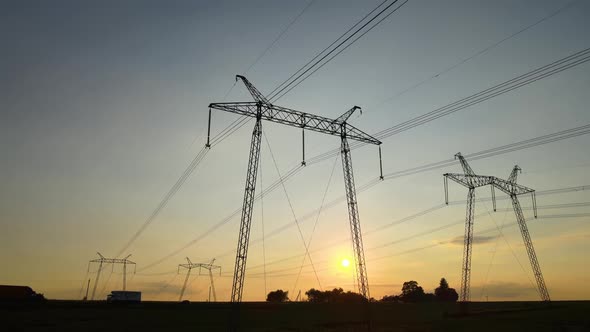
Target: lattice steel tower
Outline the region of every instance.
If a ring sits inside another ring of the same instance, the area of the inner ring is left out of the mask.
[[[448,205],[448,188],[447,179],[449,178],[465,186],[469,189],[468,193],[466,223],[465,230],[460,302],[468,302],[470,299],[470,288],[471,260],[473,236],[473,224],[474,194],[475,188],[483,186],[490,185],[491,188],[493,207],[496,212],[495,187],[510,196],[520,230],[537,284],[539,294],[542,300],[549,302],[550,298],[540,267],[522,210],[517,196],[524,194],[531,194],[534,214],[537,219],[537,212],[535,192],[533,189],[517,184],[517,174],[521,171],[520,167],[516,165],[513,169],[507,180],[492,176],[475,175],[465,159],[459,152],[454,156],[459,159],[464,170],[464,174],[449,173],[444,174],[445,196],[445,200]]]
[[[216,295],[213,276],[212,270],[218,269],[221,275],[221,267],[217,265],[213,265],[215,259],[212,259],[210,263],[194,263],[186,256],[187,264],[179,264],[177,273],[179,273],[181,267],[187,269],[187,273],[179,297],[179,301],[181,301],[185,291],[190,274],[193,268],[199,268],[199,276],[202,268],[208,270],[208,274],[210,278],[210,290],[212,290],[214,301],[216,303]]]
[[[94,284],[92,293],[91,300],[94,300],[96,290],[102,269],[104,264],[113,264],[113,270],[114,268],[114,264],[123,264],[123,292],[126,288],[127,265],[131,263],[134,267],[134,275],[136,272],[136,263],[127,259],[132,255],[130,254],[123,259],[113,258],[106,258],[98,252],[99,257],[98,259],[90,260],[88,266],[88,271],[90,268],[90,263],[99,263],[99,266]]]
[[[241,302],[243,289],[253,207],[262,133],[262,119],[290,126],[312,131],[341,137],[341,149],[350,225],[356,264],[357,279],[359,291],[364,297],[369,298],[369,291],[358,210],[348,139],[380,146],[380,141],[347,123],[348,118],[360,107],[355,106],[337,119],[331,119],[278,106],[272,104],[243,76],[237,75],[236,80],[240,79],[245,85],[255,101],[251,102],[237,102],[213,103],[209,105],[209,122],[207,146],[211,146],[209,142],[211,117],[211,109],[215,109],[251,117],[256,119],[252,136],[239,234],[231,298],[231,302]],[[301,164],[305,165],[305,155]],[[381,151],[379,146],[379,155],[381,158]]]
[[[460,301],[467,302],[470,300],[470,288],[471,266],[471,262],[473,238],[474,209],[475,197],[475,188],[481,187],[493,184],[494,178],[490,176],[483,176],[475,174],[461,153],[456,153],[455,158],[459,160],[465,174],[453,173],[448,173],[444,174],[445,202],[448,205],[448,178],[468,188],[465,228],[464,245],[462,269],[462,276],[460,294]],[[493,185],[492,188],[492,197],[494,197]],[[495,208],[495,199],[494,206]]]

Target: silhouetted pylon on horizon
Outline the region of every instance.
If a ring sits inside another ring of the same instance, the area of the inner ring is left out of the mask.
[[[127,265],[130,264],[134,265],[134,275],[136,272],[136,263],[127,259],[132,255],[130,254],[123,259],[115,258],[106,258],[101,254],[98,251],[99,259],[90,260],[88,266],[88,271],[89,271],[91,263],[99,263],[99,266],[95,280],[91,297],[91,300],[94,300],[96,290],[102,269],[104,264],[113,264],[112,268],[114,271],[114,264],[123,264],[123,290],[124,292],[126,289]]]
[[[245,189],[237,248],[231,297],[231,302],[241,302],[242,298],[254,200],[262,133],[262,120],[269,121],[302,129],[302,132],[309,130],[321,133],[340,137],[342,162],[348,207],[351,236],[355,253],[356,280],[359,291],[368,300],[370,296],[364,254],[354,179],[353,175],[351,155],[348,139],[363,143],[378,145],[379,149],[381,180],[382,176],[380,141],[348,123],[348,118],[361,107],[355,106],[336,119],[332,119],[298,111],[274,105],[243,76],[237,75],[236,80],[241,80],[249,91],[255,102],[235,102],[213,103],[209,104],[209,118],[208,137],[206,147],[210,147],[210,131],[211,109],[215,109],[255,118],[256,120],[252,135]],[[303,148],[304,159],[301,164],[305,166],[305,149]],[[306,255],[312,260],[306,246]]]
[[[202,268],[208,270],[208,274],[210,278],[210,296],[212,291],[214,302],[217,300],[216,295],[212,270],[219,269],[219,273],[221,274],[221,267],[217,265],[213,265],[215,259],[212,259],[210,263],[192,263],[190,259],[186,256],[187,264],[179,264],[177,273],[179,273],[181,267],[187,269],[187,273],[179,297],[179,301],[182,301],[183,296],[185,291],[190,274],[193,268],[199,268],[199,276]]]
[[[454,157],[459,160],[465,174],[451,173],[444,174],[445,199],[445,203],[448,204],[448,178],[468,188],[467,209],[464,241],[464,245],[460,299],[461,303],[470,301],[470,284],[473,235],[474,208],[475,188],[490,185],[492,194],[493,210],[496,211],[495,193],[494,188],[498,189],[510,196],[520,230],[537,284],[539,294],[542,300],[549,302],[550,299],[540,267],[519,201],[517,196],[531,193],[534,215],[537,219],[536,199],[534,190],[516,183],[518,174],[521,170],[518,164],[514,167],[507,180],[492,176],[476,175],[461,154],[457,153]]]

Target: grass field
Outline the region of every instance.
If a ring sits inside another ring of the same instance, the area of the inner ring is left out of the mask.
[[[458,304],[426,303],[422,304],[372,303],[368,306],[363,304],[315,304],[302,302],[277,304],[265,303],[243,303],[239,308],[239,331],[369,331],[369,324],[371,331],[572,331],[590,331],[590,301],[572,302],[553,302],[550,306],[537,302],[492,302],[470,303],[469,314],[462,314]],[[232,303],[195,303],[145,302],[140,304],[116,305],[103,302],[89,303],[74,301],[49,301],[43,304],[29,305],[1,305],[2,331],[170,331],[184,329],[192,331],[227,331],[230,327]]]

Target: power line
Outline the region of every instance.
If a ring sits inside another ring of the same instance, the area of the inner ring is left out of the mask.
[[[584,63],[590,60],[590,47],[563,58],[555,61],[551,63],[499,84],[432,111],[382,131],[374,135],[380,139],[388,137],[434,120],[463,109],[480,103],[489,99],[511,91],[573,67]]]
[[[255,60],[243,73],[244,77],[247,72],[255,66],[267,53],[282,37],[302,16],[307,10],[310,7],[314,4],[316,0],[310,0],[306,5],[282,31],[279,34],[272,42]]]
[[[242,117],[240,117],[235,120],[218,133],[211,138],[211,145],[214,145],[220,143],[240,128],[247,122],[248,118]]]
[[[490,157],[531,147],[549,143],[568,138],[590,133],[590,125],[587,125],[550,134],[531,139],[509,144],[495,148],[489,149],[466,155],[472,160],[476,160]],[[401,177],[443,168],[448,167],[454,164],[453,160],[449,159],[416,167],[401,171],[385,174],[383,179],[388,180]],[[267,234],[267,237],[273,236],[293,226],[293,222],[282,227]],[[361,186],[360,192],[366,190],[380,183],[377,179]],[[346,199],[342,196],[327,204],[327,208],[335,206]],[[421,212],[423,214],[436,210],[444,206],[444,203]],[[299,219],[301,221],[308,219],[313,215],[314,211]],[[543,192],[538,192],[537,195],[543,195]],[[251,242],[253,245],[257,240]]]
[[[499,242],[499,238],[497,238],[494,244],[494,247],[487,270],[485,275],[482,289],[480,297],[483,298],[484,296],[485,291],[486,293],[487,284],[492,266],[494,260],[497,252]],[[500,226],[500,230],[503,230],[505,223],[507,219],[507,213],[509,210],[508,206],[510,205],[507,202],[504,212],[502,223]]]
[[[435,228],[391,241],[369,248],[368,251],[380,249],[388,247],[439,231],[463,224],[465,219],[461,219]],[[425,215],[441,208],[438,205],[433,207],[416,213],[409,216],[383,226],[378,227],[362,234],[365,235],[372,233],[378,230],[398,225]],[[548,190],[538,192],[544,195],[549,194],[559,194],[567,192],[572,192],[579,191],[581,187],[571,187],[567,188],[561,188],[557,190]],[[310,252],[315,253],[332,248],[337,245],[344,243],[350,239],[343,238],[323,246]],[[570,203],[562,204],[544,205],[537,207],[540,209],[553,209],[572,208]],[[266,265],[272,265],[297,258],[303,257],[300,253],[299,254],[279,259],[271,262],[267,262]],[[547,215],[541,217],[543,218],[572,217],[582,217],[588,214],[583,213],[579,214],[575,214]],[[577,207],[585,207],[590,206],[590,202],[584,202],[580,203],[575,203]],[[457,205],[463,203],[463,201],[457,201],[453,202],[449,202],[449,205]],[[249,267],[248,270],[256,269],[261,267],[261,264]],[[487,212],[478,214],[474,217],[479,217],[487,215]],[[488,201],[492,198],[483,198],[478,201]],[[505,211],[512,210],[507,208]],[[526,209],[530,210],[531,208]]]
[[[124,252],[129,248],[146,229],[158,216],[184,184],[204,158],[210,149],[204,146],[197,154],[171,188],[155,208],[152,213],[127,242],[124,247],[120,249],[116,257],[120,256]],[[247,123],[248,118],[240,118],[233,122],[212,138],[212,146],[215,146],[219,144],[238,130]]]
[[[207,150],[203,147],[181,176],[157,206],[149,217],[139,229],[119,252],[117,256],[121,255],[139,236],[153,221],[160,213],[162,209],[166,206],[168,202],[180,188],[198,165],[203,157],[201,154],[206,154]],[[260,60],[299,19],[316,0],[311,0],[304,8],[282,31],[273,41],[256,59],[244,72],[245,73],[254,67]],[[220,143],[248,122],[249,118],[239,118],[223,130],[216,136],[212,140],[213,146]],[[223,100],[227,98],[236,84],[236,81],[224,95]]]
[[[586,125],[577,127],[525,140],[478,152],[465,155],[472,160],[477,160],[529,148],[538,146],[570,138],[576,137],[590,133],[590,125]],[[406,176],[423,172],[447,167],[453,164],[453,159],[448,159],[439,162],[431,163],[401,171],[392,172],[384,175],[385,180]]]
[[[316,218],[309,239],[307,243],[307,248],[310,248],[312,240],[323,208],[328,191],[330,186],[335,169],[337,158],[336,156],[332,168],[322,199],[320,206],[318,210]],[[305,262],[305,257],[303,257],[300,270],[294,284],[293,289],[293,294],[297,286],[298,281]]]
[[[378,227],[363,234],[364,235],[372,233],[379,230],[400,224],[441,208],[443,207],[438,205],[392,223]],[[560,188],[536,192],[538,196],[545,195],[550,195],[588,190],[590,186],[586,185],[587,186],[581,186]],[[540,209],[567,208],[585,206],[590,205],[590,203],[586,202],[584,203],[574,203],[547,205],[539,206]],[[571,214],[549,215],[542,216],[541,219],[558,218],[574,218],[586,216],[590,214],[579,213],[577,214]],[[317,249],[309,252],[313,253],[327,249],[344,242],[348,241],[348,239],[342,239]],[[296,255],[266,263],[265,265],[271,265],[297,258],[303,257],[299,254]],[[389,244],[390,245],[409,240],[419,236],[430,234],[427,231],[410,237],[397,240]],[[445,229],[457,225],[461,224],[465,221],[461,220],[454,223],[449,224],[436,228],[436,231]],[[458,201],[454,202],[449,202],[449,205],[454,205],[462,203],[462,201]],[[248,267],[248,270],[259,268],[261,265]],[[481,198],[482,201],[490,200],[492,198]],[[373,250],[378,248],[371,248],[368,250]],[[477,216],[485,215],[484,213]],[[501,200],[505,198],[497,198]],[[386,247],[382,245],[381,247]]]
[[[590,47],[582,50],[511,79],[466,97],[406,121],[380,131],[372,135],[381,140],[427,123],[439,118],[475,105],[545,78],[590,61]],[[330,158],[340,150],[333,149],[324,153],[309,159],[308,164],[322,161]],[[355,142],[351,145],[351,149],[355,149],[365,145],[365,143],[359,142]]]
[[[241,208],[238,208],[229,215],[211,227],[206,231],[186,244],[170,253],[151,263],[146,265],[138,271],[143,271],[153,267],[172,257],[177,254],[199,242],[214,232],[222,226],[226,224],[241,213]],[[255,197],[255,201],[256,200],[260,199],[261,195],[265,195],[277,188],[280,184],[280,181],[287,181],[297,173],[303,166],[299,165],[299,166],[293,169],[286,174],[281,177]]]
[[[191,162],[175,183],[159,203],[150,215],[139,228],[119,251],[115,257],[119,256],[129,248],[145,230],[157,217],[166,206],[170,200],[178,191],[197,167],[208,152],[207,148],[203,147]]]
[[[590,48],[578,52],[515,78],[430,112],[380,132],[376,134],[378,138],[385,138],[451,113],[499,95],[553,74],[590,60],[588,56]],[[536,146],[567,138],[579,136],[590,132],[590,124],[564,131],[542,136],[538,138],[523,141],[492,149],[468,156],[473,160],[490,157],[499,154]],[[384,179],[389,179],[417,173],[448,166],[450,159],[440,162],[421,166],[413,169],[386,174]],[[336,149],[312,158],[308,160],[308,165],[320,162],[331,157],[340,150]],[[298,172],[302,167],[298,166],[290,170],[287,174],[291,176]],[[238,214],[241,210],[236,210],[230,218],[226,218],[223,223],[227,223],[233,216]],[[275,183],[277,187],[284,179],[280,178]],[[206,233],[207,234],[222,225],[218,224],[211,230]],[[267,190],[274,190],[275,186],[270,186]],[[485,95],[491,91],[492,95]],[[541,142],[534,142],[537,140],[544,140]],[[361,147],[362,143],[355,146]],[[168,259],[171,255],[163,259]],[[152,266],[148,265],[144,269]],[[509,85],[515,83],[517,85]]]
[[[503,227],[499,227],[492,215],[488,207],[484,201],[484,206],[485,206],[487,211],[486,211],[488,215],[494,224],[494,225],[500,236],[504,241],[511,252],[514,258],[518,264],[520,266],[523,273],[529,282],[531,286],[532,289],[535,290],[542,298],[542,295],[534,284],[532,280],[526,270],[524,266],[518,258],[518,257],[513,249],[505,235],[504,237]],[[507,208],[505,213],[507,213]]]
[[[487,100],[554,74],[586,62],[590,60],[590,47],[583,50],[514,78],[455,102],[379,132],[375,136],[380,139],[383,139],[402,132],[444,116]],[[568,133],[564,132],[565,136],[556,138],[548,137],[546,142],[525,144],[526,141],[518,142],[525,145],[518,148],[509,149],[502,152],[495,153],[491,153],[486,156],[475,157],[470,155],[470,159],[479,159],[513,151],[523,148],[533,147],[538,145],[585,134],[590,131],[585,131],[590,125],[569,129],[573,132]],[[335,149],[308,159],[308,165],[314,164],[330,158],[339,152],[339,149]],[[443,161],[427,167],[418,168],[403,175],[408,175],[442,167],[448,166],[447,161]],[[401,174],[390,174],[385,176],[386,179],[401,176]],[[363,143],[353,144],[352,143],[351,150],[365,144]],[[291,170],[293,173],[298,172],[299,167]],[[555,133],[551,135],[559,134]]]
[[[299,69],[287,79],[280,84],[265,97],[269,98],[273,94],[280,88],[303,70],[333,46],[339,41],[343,38],[351,31],[380,7],[389,0],[384,0],[375,8],[356,23],[332,43],[317,54],[303,66]]]
[[[382,256],[375,257],[371,259],[367,259],[368,262],[372,262],[392,257],[406,254],[447,244],[452,243],[455,238],[454,236],[451,240],[438,242],[430,245],[413,248],[399,252]],[[539,216],[538,219],[568,218],[577,218],[590,216],[590,213],[579,213],[577,214],[564,214]],[[272,271],[267,271],[267,274],[271,274],[271,276],[276,277],[271,273],[277,273],[299,269],[298,265],[288,268],[284,268]],[[464,223],[464,219],[453,224],[447,224],[444,228],[440,227],[433,229],[431,233],[456,226]],[[492,227],[479,232],[479,234],[485,234],[490,232],[497,231],[497,227]],[[423,232],[403,239],[403,242],[417,237],[427,235]],[[316,264],[330,263],[327,259],[322,261],[316,262]],[[248,277],[255,277],[259,275],[259,273],[251,273]],[[282,275],[283,276],[293,276],[297,274],[295,273]],[[317,270],[320,272],[329,269],[329,268],[323,268]],[[505,227],[513,227],[517,224],[512,224]],[[292,256],[298,258],[303,255]],[[486,215],[484,213],[479,215]],[[270,262],[269,265],[274,262]]]
[[[413,252],[425,249],[442,245],[452,242],[452,240],[450,241],[444,242],[440,242],[435,244],[424,247],[420,247],[408,250],[404,252],[393,254],[378,257],[371,260],[370,261],[380,260],[383,259],[411,252]],[[483,234],[498,230],[494,227],[490,228],[480,231],[479,234]],[[550,215],[546,216],[540,216],[536,219],[546,219],[553,218],[557,215]],[[581,214],[575,215],[576,218],[577,217],[582,217],[588,215],[590,215],[590,213],[588,214]],[[518,224],[512,224],[505,227],[513,227],[517,225]],[[570,216],[570,217],[574,217],[574,216]]]
[[[434,79],[436,79],[445,74],[474,59],[475,58],[484,54],[495,48],[501,44],[534,27],[541,23],[546,21],[552,18],[578,2],[580,0],[573,0],[561,7],[533,23],[490,45],[474,53],[470,56],[435,74],[401,91],[395,95],[385,100],[377,105],[377,107],[416,88]]]
[[[457,111],[476,104],[544,78],[586,62],[590,60],[590,48],[588,48],[564,58],[485,90],[420,116],[379,132],[376,137],[380,139],[385,138]],[[197,155],[178,180],[160,202],[144,223],[119,252],[116,256],[120,256],[143,232],[152,223],[169,201],[177,192],[198,165],[208,150],[203,148]],[[223,134],[220,142],[242,126],[234,124],[229,131]],[[354,33],[354,35],[390,7],[392,3]],[[396,8],[394,11],[404,5],[408,0]],[[357,144],[358,147],[364,144],[362,143]],[[370,31],[375,25],[365,32]],[[377,22],[378,25],[383,19]],[[351,35],[344,42],[350,39]],[[245,121],[239,124],[244,125]],[[384,2],[376,8],[379,8]],[[320,61],[326,57],[324,56]]]
[[[590,133],[590,125],[585,125],[537,137],[489,149],[465,155],[472,160],[477,160],[524,149],[538,146]],[[140,271],[148,269],[168,259],[200,241],[231,220],[241,212],[241,209],[236,209],[234,212],[185,245],[154,262],[145,266]],[[383,176],[386,181],[392,179],[447,167],[455,162],[451,159],[441,161],[427,164],[399,171],[388,173]],[[287,174],[281,177],[261,193],[265,195],[280,186],[280,181],[286,181],[301,170],[303,166],[299,165],[290,170]],[[360,187],[357,191],[361,192],[367,190],[380,183],[379,179],[375,179]],[[326,204],[325,209],[336,205],[345,200],[343,196]],[[314,216],[317,211],[313,212],[302,217],[301,220],[305,220]],[[270,237],[282,230],[277,231],[273,231],[265,236]],[[290,223],[281,228],[286,229],[294,225]],[[308,165],[319,162],[318,160],[311,162],[308,159]],[[251,244],[257,243],[255,239]],[[224,255],[218,255],[215,257],[220,257]],[[259,199],[260,195],[254,199]]]
[[[260,53],[257,57],[248,67],[243,73],[244,76],[253,68],[282,37],[301,17],[307,10],[316,0],[311,0],[303,9],[279,34],[269,45],[264,51]],[[230,88],[225,94],[222,100],[225,101],[233,89],[236,85],[237,81],[235,81]]]
[[[303,68],[307,67],[309,63],[324,53],[327,49],[321,52],[297,72],[271,92],[269,99],[275,101],[283,97],[287,93],[300,84],[312,75],[318,70],[328,63],[345,50],[391,15],[408,2],[410,0],[406,0],[399,5],[366,30],[351,42],[339,50],[338,49],[352,38],[356,36],[363,29],[380,16],[400,0],[395,0],[388,5],[342,41],[331,50],[298,75],[297,75]],[[385,0],[368,14],[359,21],[350,29],[346,32],[328,47],[329,48],[341,39],[352,29],[357,26],[376,10],[389,0]],[[339,51],[323,63],[318,66],[321,62],[337,50]],[[314,70],[309,74],[299,81],[299,79],[311,70]],[[291,78],[296,75],[298,76],[291,80]]]
[[[301,239],[305,248],[306,254],[308,258],[314,272],[319,288],[321,289],[321,283],[319,278],[315,270],[315,269],[311,255],[309,252],[309,247],[305,240],[292,204],[285,186],[284,182],[281,181],[281,185],[288,203],[296,225]],[[267,137],[266,134],[263,134],[271,155],[275,169],[280,179],[281,175],[273,152]]]

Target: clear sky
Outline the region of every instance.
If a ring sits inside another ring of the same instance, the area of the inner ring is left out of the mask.
[[[87,279],[96,277],[96,265],[86,274],[88,261],[99,253],[114,257],[144,222],[205,143],[208,103],[227,101],[252,101],[243,84],[234,85],[234,75],[244,73],[264,93],[268,93],[377,5],[380,1],[316,0],[258,61],[254,62],[309,2],[308,1],[2,1],[0,7],[0,284],[26,284],[50,298],[78,298]],[[590,1],[579,0],[556,15],[434,79],[427,79],[547,16],[572,1],[508,0],[412,0],[276,104],[333,118],[355,105],[363,107],[363,115],[351,117],[351,123],[369,134],[377,132],[589,47],[590,43]],[[229,300],[239,222],[238,215],[203,238],[198,237],[241,207],[252,121],[212,149],[162,213],[126,251],[137,264],[137,274],[129,276],[128,288],[144,291],[144,299],[176,300],[184,277],[175,270],[189,256],[193,262],[208,262],[215,257],[223,272],[215,280],[219,300]],[[244,300],[263,300],[267,291],[284,288],[293,299],[300,289],[340,287],[353,291],[353,267],[341,267],[342,259],[352,259],[346,203],[341,202],[321,211],[314,231],[315,213],[327,188],[326,203],[345,194],[340,157],[306,167],[284,184],[305,239],[313,237],[310,248],[317,276],[313,273],[284,191],[279,187],[255,204]],[[451,158],[458,151],[467,154],[590,123],[590,64],[586,63],[382,141],[385,174]],[[403,281],[414,280],[431,292],[443,276],[458,290],[460,282],[465,203],[458,203],[365,236],[364,241],[371,295],[399,294]],[[521,200],[547,285],[553,300],[590,298],[588,253],[590,245],[589,191],[538,196],[539,216],[554,216],[533,221],[528,197]],[[509,201],[499,193],[498,212],[492,214],[490,201],[477,201],[472,286],[472,300],[537,300],[531,269]],[[515,163],[524,169],[518,182],[540,191],[590,184],[590,137],[586,135],[471,162],[476,173],[506,177]],[[450,167],[384,181],[358,195],[362,230],[366,232],[444,203],[442,173],[461,171],[458,163]],[[262,126],[271,148],[263,140],[259,189],[268,187],[277,177],[271,150],[282,174],[301,161],[301,133],[296,129],[265,122]],[[357,187],[379,177],[377,147],[368,146],[352,151]],[[339,147],[339,139],[311,133],[305,137],[308,158]],[[109,290],[122,288],[121,266],[104,269],[97,292],[102,299]],[[186,298],[196,301],[207,299],[208,279],[198,275],[189,285]],[[238,116],[214,111],[211,132],[218,133]],[[467,190],[451,182],[450,200],[465,201]],[[574,207],[556,209],[555,204],[580,203]],[[476,198],[489,197],[489,191],[481,189]],[[563,214],[578,214],[582,217],[556,218]],[[419,87],[401,92],[425,80]],[[197,239],[174,255],[168,255]]]

